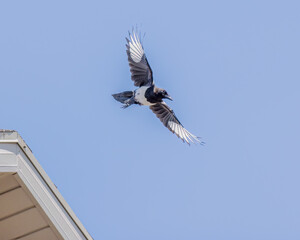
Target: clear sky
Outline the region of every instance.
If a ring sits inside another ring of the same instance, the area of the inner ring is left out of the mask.
[[[300,239],[300,71],[300,26],[299,1],[120,1],[1,1],[0,6],[0,103],[1,109],[0,128],[17,130],[26,141],[45,170],[86,228],[95,239],[122,240],[182,239],[231,240]],[[125,49],[125,36],[136,23],[146,35],[143,41],[145,51],[153,71],[156,84],[166,89],[175,101],[169,103],[184,126],[194,134],[202,137],[206,145],[188,146],[168,131],[147,107],[133,106],[125,110],[111,97],[112,93],[133,89]]]

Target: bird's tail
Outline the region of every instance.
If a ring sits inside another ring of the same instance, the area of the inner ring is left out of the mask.
[[[128,100],[133,96],[133,91],[127,91],[123,92],[114,94],[111,95],[115,98],[114,99],[124,104]]]

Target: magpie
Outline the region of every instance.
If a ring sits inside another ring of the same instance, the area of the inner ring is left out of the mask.
[[[134,104],[149,106],[153,112],[168,129],[184,142],[190,144],[190,142],[195,143],[200,143],[199,139],[184,128],[172,110],[162,99],[172,99],[165,89],[156,87],[153,80],[153,73],[145,54],[143,46],[141,43],[140,36],[134,29],[131,34],[129,31],[129,38],[126,38],[127,44],[126,44],[128,60],[131,74],[131,78],[137,88],[135,91],[129,91],[113,94],[114,99],[122,103],[124,109]]]

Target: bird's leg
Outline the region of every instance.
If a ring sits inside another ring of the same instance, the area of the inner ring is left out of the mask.
[[[124,109],[132,105],[132,104],[136,104],[136,102],[134,98],[135,97],[131,97],[131,98],[125,101],[124,100],[124,105],[121,107]]]

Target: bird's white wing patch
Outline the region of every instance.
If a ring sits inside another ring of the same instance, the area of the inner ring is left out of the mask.
[[[141,61],[144,54],[144,51],[141,43],[138,37],[137,37],[135,32],[134,31],[132,35],[130,35],[130,39],[129,46],[130,56],[134,62],[139,63]]]
[[[167,123],[172,132],[176,134],[178,136],[183,140],[187,142],[187,143],[191,142],[194,143],[194,141],[199,142],[200,142],[198,138],[185,129],[182,125],[175,122],[171,120]]]

